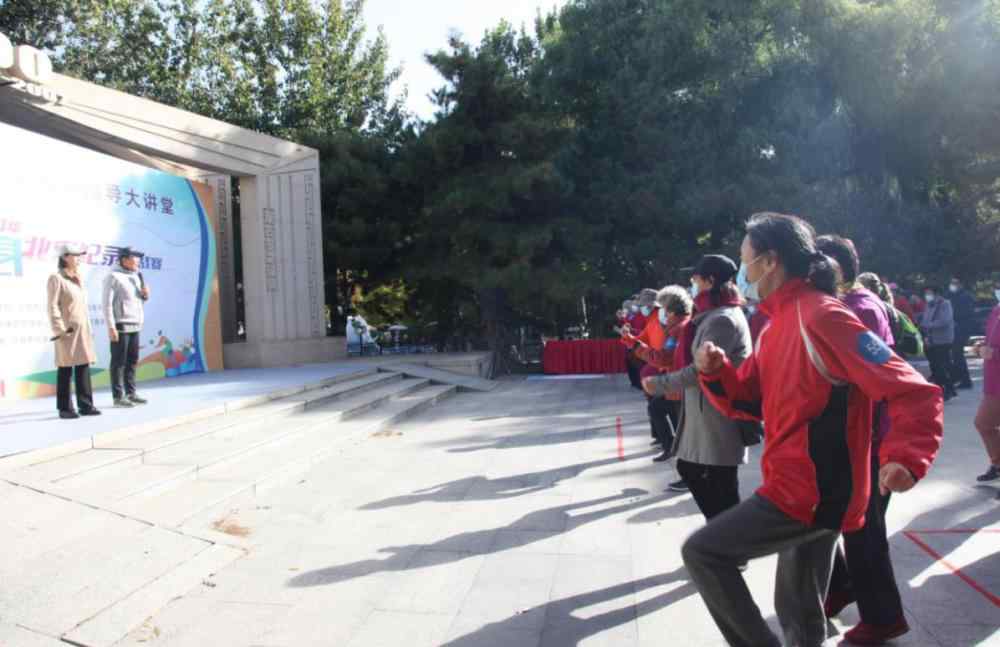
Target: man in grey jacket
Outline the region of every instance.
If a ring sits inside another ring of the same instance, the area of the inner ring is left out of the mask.
[[[933,287],[926,287],[925,292],[926,308],[921,317],[920,324],[925,343],[925,351],[931,370],[931,381],[943,388],[945,402],[957,395],[951,373],[951,349],[955,339],[955,324],[952,305],[949,300],[941,296],[940,291]]]
[[[139,336],[144,322],[144,302],[149,299],[149,289],[138,270],[142,253],[127,247],[121,249],[119,255],[119,267],[114,269],[105,279],[103,289],[103,306],[111,343],[110,377],[115,407],[128,408],[148,402],[137,395],[135,374],[139,351]]]

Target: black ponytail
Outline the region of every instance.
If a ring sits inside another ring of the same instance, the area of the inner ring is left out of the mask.
[[[809,282],[816,288],[825,293],[832,296],[836,296],[837,292],[838,273],[836,261],[821,252],[816,251],[810,264],[808,278]]]
[[[816,248],[814,228],[804,220],[796,216],[767,212],[753,215],[747,225],[747,233],[751,246],[757,256],[766,252],[774,252],[788,276],[807,280],[815,287],[828,295],[836,295],[837,273],[837,264]]]

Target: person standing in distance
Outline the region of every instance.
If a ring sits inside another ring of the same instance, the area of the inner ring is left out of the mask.
[[[951,350],[951,368],[950,377],[957,389],[972,389],[973,387],[965,354],[965,349],[971,336],[979,333],[975,329],[975,298],[964,286],[961,280],[957,277],[951,279],[949,289],[955,325],[955,336]]]
[[[135,374],[139,350],[139,336],[144,320],[144,304],[149,298],[150,292],[138,270],[142,253],[125,246],[119,253],[119,267],[112,271],[105,279],[103,290],[103,307],[108,327],[111,351],[110,375],[115,407],[130,408],[138,404],[144,404],[148,401],[137,395]]]
[[[955,324],[952,305],[948,299],[942,297],[934,286],[926,286],[925,291],[926,308],[921,316],[920,324],[925,340],[925,352],[930,366],[932,382],[941,386],[944,391],[944,400],[947,401],[957,396],[952,375],[951,354],[955,339]]]
[[[55,356],[57,368],[57,407],[61,419],[76,419],[81,415],[92,416],[102,413],[94,407],[89,366],[96,360],[87,301],[87,293],[78,270],[79,257],[86,252],[79,246],[67,244],[59,248],[58,272],[49,277],[47,285],[48,302],[47,309],[55,345]],[[78,412],[73,408],[70,398],[70,378],[74,377]]]

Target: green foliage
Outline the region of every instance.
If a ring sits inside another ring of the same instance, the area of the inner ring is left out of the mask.
[[[501,288],[518,318],[555,333],[582,322],[581,296],[597,333],[625,294],[687,278],[681,270],[707,251],[736,254],[745,218],[759,209],[800,213],[820,230],[853,237],[866,267],[895,280],[941,280],[951,273],[972,280],[1000,270],[1000,127],[1000,0],[570,0],[560,11],[538,17],[532,34],[503,23],[475,43],[454,38],[427,59],[443,77],[433,121],[415,124],[387,94],[399,71],[388,69],[385,37],[366,41],[359,0],[107,0],[0,0],[0,31],[54,51],[61,70],[260,131],[294,137],[321,151],[328,302],[357,305],[372,321],[438,321],[441,336],[479,334],[482,290]]]
[[[397,127],[403,118],[400,100],[391,101],[387,91],[400,72],[388,67],[388,43],[380,31],[368,42],[362,17],[364,0],[325,0],[319,4],[306,0],[50,0],[40,3],[29,0],[1,0],[0,5],[0,30],[18,40],[51,50],[58,71],[259,131],[292,138],[343,130],[376,132],[387,127]]]

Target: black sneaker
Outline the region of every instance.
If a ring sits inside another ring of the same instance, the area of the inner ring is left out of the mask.
[[[662,462],[669,460],[672,456],[672,454],[669,450],[665,450],[659,455],[653,458],[652,460],[657,463]]]
[[[95,408],[91,408],[86,410],[80,410],[80,415],[85,416],[96,416],[101,415],[101,411]]]
[[[132,395],[128,396],[128,400],[134,404],[139,405],[148,403],[149,401],[135,394]]]
[[[676,492],[689,492],[689,487],[683,479],[680,479],[674,482],[673,482],[668,485],[668,490]]]
[[[660,440],[656,439],[652,439],[650,443],[650,446],[656,446],[661,444]]]
[[[963,382],[957,385],[956,389],[967,390],[971,389],[973,388],[973,384],[970,380],[970,382]]]
[[[1000,467],[992,464],[987,471],[981,475],[977,477],[977,481],[981,483],[991,482],[993,481],[1000,480]]]
[[[72,410],[59,410],[59,417],[62,419],[76,419],[80,417],[80,416],[76,411]]]

